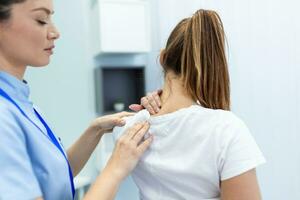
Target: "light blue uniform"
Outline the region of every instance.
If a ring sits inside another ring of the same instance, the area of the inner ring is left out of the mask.
[[[36,115],[34,111],[32,102],[29,99],[29,88],[27,84],[4,72],[0,72],[0,88],[6,92],[20,107],[26,114],[40,129],[39,129],[31,122],[11,103],[0,95],[0,200],[31,200],[41,196],[46,200],[72,200],[72,193],[68,165],[63,155],[55,145],[51,141],[48,136],[45,128]]]

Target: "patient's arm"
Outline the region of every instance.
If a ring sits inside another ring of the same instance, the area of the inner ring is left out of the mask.
[[[261,200],[261,197],[257,179],[255,169],[253,169],[238,176],[225,180],[221,182],[221,199],[224,200]]]

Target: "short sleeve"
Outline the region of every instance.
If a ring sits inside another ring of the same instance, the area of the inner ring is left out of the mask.
[[[26,149],[26,140],[21,126],[18,125],[18,122],[15,117],[8,109],[4,108],[2,103],[0,110],[1,113],[0,118],[0,164],[1,168],[0,173],[0,200],[12,200],[10,199],[18,200],[25,200],[34,199],[43,196],[38,182],[34,173],[31,165],[31,161]]]
[[[221,149],[221,153],[219,165],[219,171],[221,180],[225,180],[239,175],[257,167],[262,164],[265,163],[265,159],[262,153],[247,127],[241,120],[235,119],[230,122],[222,132],[222,137],[224,138]]]
[[[112,132],[112,135],[114,143],[119,139],[124,132],[124,128],[122,127],[115,127]]]
[[[133,118],[129,117],[125,117],[124,119],[126,123],[125,126],[121,127],[116,126],[116,128],[115,126],[112,132],[112,135],[114,143],[125,133],[125,131],[133,125]]]
[[[145,109],[144,109],[135,114],[134,116],[126,117],[124,119],[126,122],[125,126],[121,127],[115,127],[113,130],[113,134],[112,132],[114,142],[124,134],[126,130],[133,126],[135,125],[133,124],[140,123],[145,121],[149,121],[150,115],[150,113]],[[144,138],[145,140],[148,136],[149,138],[149,135],[145,135]]]

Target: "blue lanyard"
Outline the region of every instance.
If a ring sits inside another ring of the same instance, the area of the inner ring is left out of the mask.
[[[68,165],[69,177],[70,179],[72,194],[74,200],[75,194],[75,189],[73,180],[73,176],[71,168],[68,160],[62,148],[54,135],[52,131],[44,120],[38,112],[37,112],[35,108],[34,111],[39,119],[46,129],[47,131],[47,133],[52,143],[57,147],[64,157],[65,158]],[[33,124],[39,129],[40,129],[26,114],[12,98],[4,91],[0,88],[0,96],[2,96],[18,108],[18,109],[22,114],[25,117]]]

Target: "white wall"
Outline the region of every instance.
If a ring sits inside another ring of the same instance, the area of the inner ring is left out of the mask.
[[[160,22],[161,44],[163,46],[170,31],[178,20],[193,13],[196,9],[203,8],[217,10],[223,20],[229,44],[229,58],[232,94],[232,110],[247,123],[267,159],[267,163],[257,170],[264,199],[280,200],[285,199],[291,200],[300,199],[300,150],[299,146],[300,138],[300,68],[300,47],[300,25],[297,21],[300,17],[298,10],[300,2],[290,0],[286,1],[272,0],[263,1],[257,0],[249,0],[245,1],[231,0],[224,1],[214,0],[207,1],[201,0],[187,0],[183,1],[169,0],[159,1],[160,9]]]

